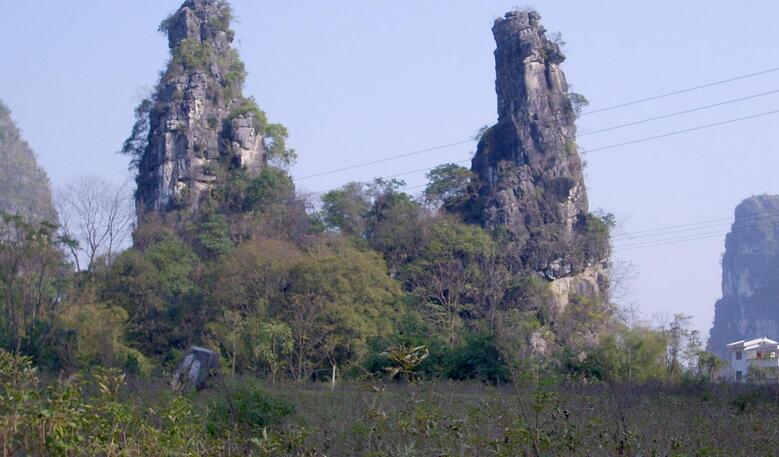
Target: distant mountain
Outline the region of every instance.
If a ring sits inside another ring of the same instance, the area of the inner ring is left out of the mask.
[[[715,317],[707,349],[722,356],[728,343],[744,339],[767,337],[773,339],[779,338],[779,195],[761,195],[748,198],[736,206],[734,223],[725,243],[725,253],[722,259],[722,298],[715,304]]]
[[[56,222],[57,216],[52,200],[51,188],[47,175],[37,164],[35,155],[26,141],[22,139],[18,128],[12,119],[10,109],[0,100],[0,211],[24,216],[29,222],[39,222],[43,221]]]

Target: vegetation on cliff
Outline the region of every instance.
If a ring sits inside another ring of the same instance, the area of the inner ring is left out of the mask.
[[[139,217],[131,249],[78,249],[79,238],[58,235],[54,225],[30,223],[20,216],[2,214],[0,233],[0,447],[11,455],[442,455],[454,454],[537,455],[610,450],[617,454],[713,451],[700,441],[702,429],[679,404],[689,401],[702,411],[760,410],[746,391],[721,390],[723,401],[709,403],[718,361],[702,351],[700,338],[682,314],[660,328],[628,324],[619,318],[603,278],[613,217],[589,213],[578,154],[567,141],[575,131],[573,107],[557,65],[564,59],[556,43],[546,39],[535,13],[515,12],[496,22],[500,122],[483,133],[472,171],[449,163],[435,168],[420,199],[402,191],[403,181],[379,179],[327,191],[317,203],[298,193],[286,167],[296,156],[286,145],[287,129],[270,122],[253,100],[240,94],[246,71],[232,48],[229,3],[215,0],[188,0],[159,27],[168,37],[172,57],[152,97],[136,108],[136,123],[124,147],[137,174],[136,205]],[[502,39],[517,43],[522,25],[531,26],[531,48],[538,51],[553,84],[537,95],[548,101],[542,113],[530,113],[526,97],[512,93],[521,75],[502,64],[517,58]],[[166,383],[184,352],[195,344],[219,353],[222,372],[204,392],[170,393]],[[651,412],[669,408],[691,428],[684,436],[659,436]],[[645,385],[664,382],[670,397],[639,411],[625,402],[626,395],[645,403]],[[597,407],[615,413],[609,422],[586,413]],[[528,138],[539,125],[549,138]],[[497,145],[525,142],[513,152]],[[484,178],[494,171],[500,179],[493,183]]]
[[[57,214],[54,208],[49,181],[47,175],[37,164],[35,155],[28,144],[22,139],[20,131],[12,119],[10,109],[0,100],[0,212],[22,216],[29,222],[38,222],[47,221],[51,223],[57,223]]]

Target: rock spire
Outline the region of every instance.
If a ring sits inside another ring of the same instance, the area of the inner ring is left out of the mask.
[[[139,213],[197,207],[203,197],[223,176],[224,170],[230,167],[239,167],[256,174],[266,162],[265,132],[269,127],[264,114],[251,99],[244,98],[242,92],[245,70],[237,52],[231,46],[234,34],[230,28],[231,12],[229,4],[222,0],[188,0],[159,26],[167,35],[172,57],[151,98],[141,103],[136,112],[137,121],[130,138],[125,142],[124,151],[131,154],[138,169],[136,198]]]
[[[738,340],[765,337],[776,340],[779,336],[779,245],[779,196],[773,195],[752,196],[740,203],[735,209],[735,220],[725,242],[725,253],[722,259],[722,298],[716,302],[714,322],[706,349],[721,356],[725,356],[727,344]]]
[[[480,182],[474,216],[488,229],[507,232],[519,262],[531,270],[542,273],[551,281],[560,281],[553,285],[563,295],[573,292],[597,295],[607,286],[604,269],[608,253],[608,230],[602,220],[589,213],[581,162],[575,142],[576,128],[575,123],[576,115],[564,73],[559,66],[565,59],[558,43],[547,37],[538,13],[531,11],[513,11],[496,20],[492,29],[497,46],[495,53],[498,122],[483,132],[471,167]]]

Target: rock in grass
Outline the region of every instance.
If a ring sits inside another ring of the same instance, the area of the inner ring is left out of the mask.
[[[174,390],[203,389],[207,387],[210,379],[218,372],[219,366],[219,354],[211,350],[199,347],[191,347],[185,354],[178,366],[173,379],[172,385]]]

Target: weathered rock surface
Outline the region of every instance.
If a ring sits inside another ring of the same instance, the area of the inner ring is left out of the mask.
[[[725,253],[722,259],[722,298],[716,302],[714,322],[706,349],[723,357],[726,352],[726,345],[731,342],[765,336],[772,339],[779,337],[779,195],[760,195],[746,199],[735,208],[735,220],[725,242]]]
[[[148,136],[138,160],[137,199],[139,212],[151,210],[158,211],[197,207],[201,198],[218,180],[225,166],[241,166],[256,174],[265,162],[262,131],[265,119],[254,103],[241,95],[245,69],[237,53],[231,47],[233,32],[229,29],[230,17],[229,4],[215,0],[187,0],[176,13],[164,21],[160,28],[167,33],[172,56],[169,66],[163,75],[149,104],[148,123]]]
[[[175,390],[200,389],[207,387],[208,382],[219,366],[219,354],[211,350],[199,347],[191,347],[185,354],[177,367],[172,384]]]
[[[543,275],[552,282],[553,290],[563,308],[569,293],[581,293],[596,297],[601,295],[607,286],[605,270],[609,250],[607,232],[601,221],[589,214],[581,161],[575,144],[576,116],[569,96],[566,78],[560,67],[565,58],[558,44],[547,38],[535,11],[514,11],[495,21],[493,32],[497,46],[495,53],[498,108],[498,122],[483,133],[471,166],[479,181],[477,214],[472,215],[488,229],[508,232],[511,247],[522,266]]]
[[[0,211],[10,214],[23,216],[28,222],[34,223],[45,221],[57,223],[57,215],[53,205],[49,180],[45,172],[37,164],[35,155],[28,144],[22,139],[18,128],[12,119],[10,109],[0,100]]]

